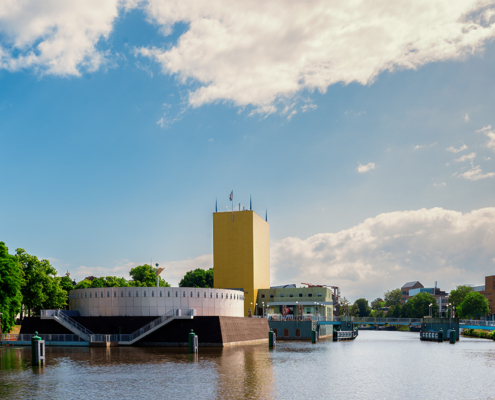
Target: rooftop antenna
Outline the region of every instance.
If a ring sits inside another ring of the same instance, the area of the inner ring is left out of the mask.
[[[217,199],[216,197],[215,211],[216,212],[218,212],[217,207]]]
[[[267,210],[266,208],[265,220],[267,223]]]
[[[250,210],[252,210],[252,205],[251,194],[250,197]]]

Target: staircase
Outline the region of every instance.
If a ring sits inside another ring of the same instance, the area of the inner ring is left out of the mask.
[[[41,310],[41,319],[50,319],[55,320],[63,326],[68,329],[75,334],[85,341],[91,341],[91,337],[93,333],[83,326],[65,314],[60,310]]]

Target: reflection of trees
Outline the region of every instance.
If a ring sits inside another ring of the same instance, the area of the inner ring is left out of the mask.
[[[274,381],[271,357],[268,349],[268,345],[247,345],[243,346],[227,347],[223,349],[217,363],[218,382],[216,398],[250,398],[257,399],[274,398]]]

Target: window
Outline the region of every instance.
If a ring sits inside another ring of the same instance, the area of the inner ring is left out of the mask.
[[[272,294],[268,295],[271,297],[269,298],[274,298],[274,295]]]
[[[193,297],[193,292],[191,290],[190,295],[190,297]]]
[[[224,295],[222,292],[221,297],[223,300]]]
[[[265,294],[261,294],[261,298],[265,298]]]
[[[312,297],[312,293],[308,293],[308,297]]]
[[[232,294],[230,294],[230,299],[232,299]]]
[[[116,297],[116,291],[114,291],[114,297]]]
[[[197,295],[198,299],[200,296],[200,292],[198,290]]]
[[[136,297],[140,296],[139,295],[139,291],[136,291]]]
[[[210,292],[210,298],[213,298],[213,292]]]
[[[108,290],[107,292],[107,298],[111,297],[110,296],[110,292]]]
[[[128,292],[128,297],[131,297],[131,291]]]
[[[285,328],[287,329],[284,329],[284,337],[289,337],[289,329]]]
[[[301,293],[300,292],[298,296],[300,297],[303,297],[303,294]]]
[[[218,293],[216,293],[216,297],[218,300]]]
[[[103,298],[103,292],[101,292],[101,296],[99,297]]]
[[[280,294],[280,297],[285,297],[285,294],[281,293],[283,294]]]
[[[185,297],[185,291],[183,291],[183,297]]]
[[[90,298],[92,298],[92,293],[90,291]]]
[[[176,291],[175,296],[176,297],[178,297],[178,291]]]
[[[144,297],[146,297],[146,291],[144,291]]]
[[[289,293],[289,297],[293,297],[295,296],[291,293],[290,295]]]
[[[95,298],[97,298],[97,292],[95,292]]]
[[[121,297],[125,296],[124,295],[124,291],[121,291]]]
[[[322,297],[322,293],[318,293],[317,296],[318,297]]]
[[[152,291],[152,297],[154,297],[154,291]]]
[[[207,296],[207,293],[205,291],[204,293],[204,298],[208,297]]]
[[[296,329],[295,331],[295,335],[296,337],[300,337],[301,336],[301,332],[300,329]]]

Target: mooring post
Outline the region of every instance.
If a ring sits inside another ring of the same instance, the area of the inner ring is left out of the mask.
[[[317,332],[316,330],[312,330],[311,333],[312,342],[313,344],[317,342]]]
[[[272,329],[270,329],[269,334],[269,348],[271,349],[275,347],[276,343],[276,336],[275,331],[274,333]]]
[[[193,331],[193,329],[191,329],[191,331],[189,334],[189,353],[196,353],[198,352],[199,342],[198,337]]]
[[[45,361],[45,341],[40,339],[42,338],[38,336],[38,332],[35,332],[35,336],[33,336],[31,340],[32,360],[32,365],[35,366],[41,366]]]

